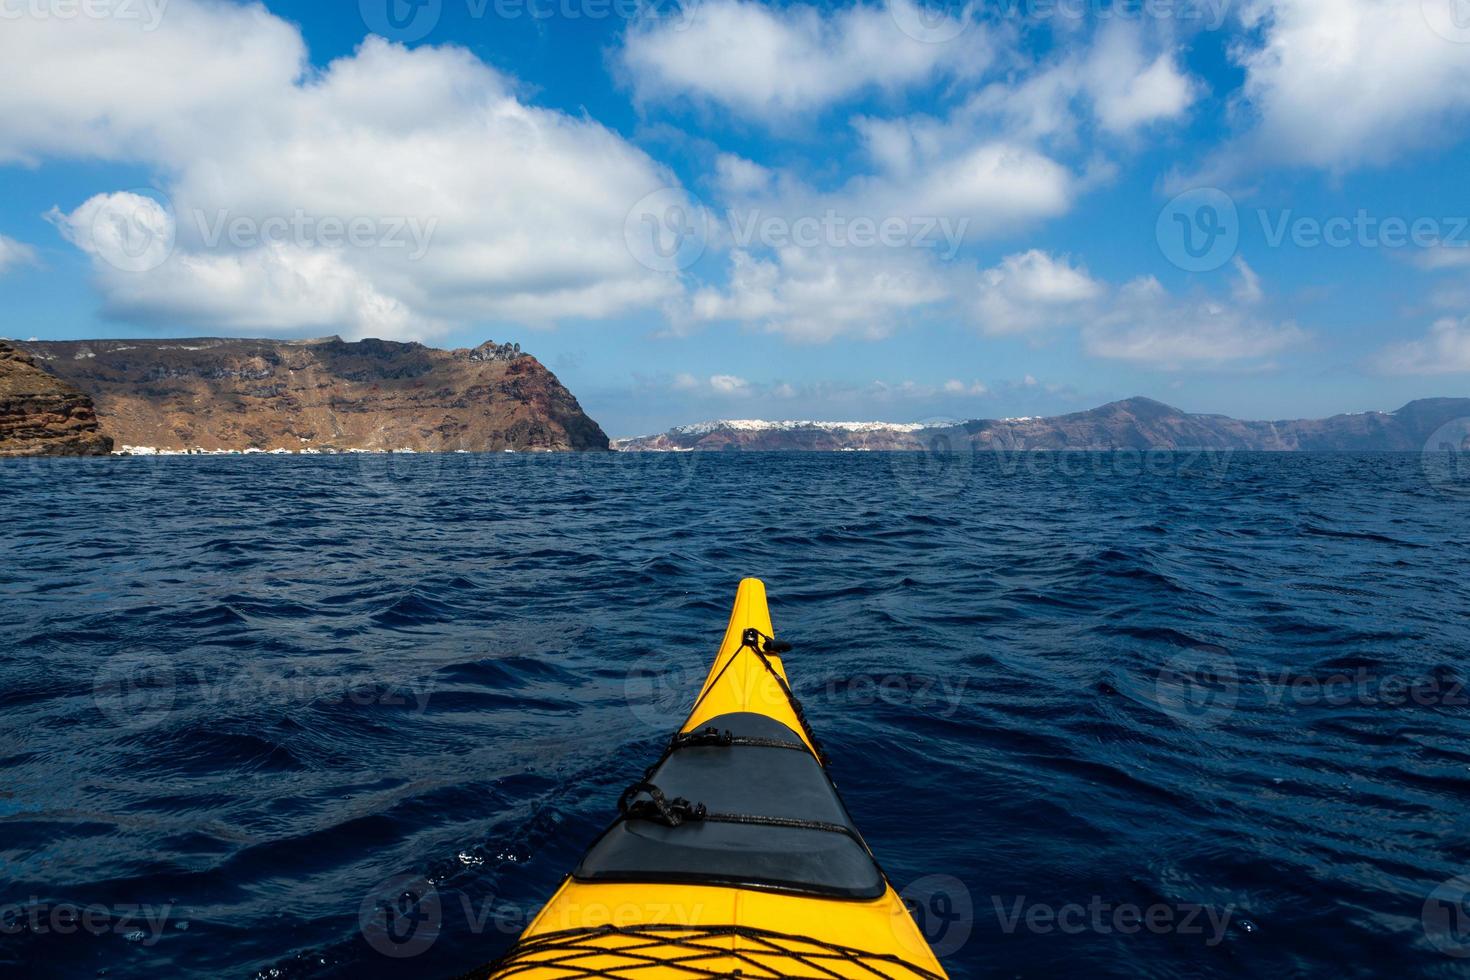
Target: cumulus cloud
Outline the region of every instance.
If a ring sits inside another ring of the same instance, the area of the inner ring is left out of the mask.
[[[605,317],[666,302],[682,292],[677,279],[639,265],[624,240],[625,222],[636,201],[677,180],[640,150],[595,122],[526,104],[512,82],[461,48],[403,48],[375,38],[320,71],[307,71],[300,31],[256,5],[175,0],[154,32],[117,18],[27,19],[8,22],[0,37],[0,161],[78,157],[141,162],[162,176],[167,201],[153,214],[112,189],[81,204],[67,203],[53,219],[93,257],[107,308],[141,322],[193,319],[200,326],[282,330],[339,328],[344,334],[423,338],[453,320],[481,319],[535,322],[567,317]],[[151,230],[172,243],[165,263],[110,261],[135,216],[170,223]],[[365,242],[326,240],[327,222],[367,227]],[[426,254],[403,246],[403,228],[433,229]],[[121,222],[96,216],[132,210]],[[86,241],[100,227],[102,241]]]
[[[34,264],[37,259],[35,249],[31,246],[0,234],[0,275],[4,275],[24,265]]]
[[[1103,312],[1085,326],[1082,333],[1085,349],[1094,356],[1137,363],[1166,370],[1252,363],[1261,366],[1274,356],[1306,342],[1307,334],[1291,322],[1274,322],[1213,298],[1180,298],[1171,296],[1155,278],[1145,277],[1122,286]]]
[[[173,215],[154,199],[133,193],[97,195],[67,215],[55,210],[50,216],[64,236],[93,257],[105,299],[105,312],[112,317],[182,325],[205,323],[220,330],[289,335],[310,332],[339,331],[349,336],[424,337],[440,332],[443,325],[414,311],[404,303],[379,291],[371,279],[346,260],[343,251],[281,244],[229,251],[175,251],[177,231]]]
[[[1037,250],[1006,257],[998,266],[981,272],[970,304],[975,322],[983,332],[993,335],[1025,333],[1076,322],[1105,291],[1105,286],[1090,277],[1085,269]]]
[[[924,262],[908,256],[850,249],[809,249],[789,247],[778,250],[771,259],[763,259],[743,250],[732,251],[728,286],[724,289],[704,288],[693,296],[691,315],[700,322],[732,321],[746,324],[802,342],[825,342],[842,335],[872,339],[887,336],[906,323],[919,309],[947,298],[945,282]]]
[[[1091,44],[1017,79],[990,84],[974,95],[957,115],[962,119],[997,123],[1014,138],[1054,140],[1064,144],[1073,143],[1089,120],[1104,132],[1119,137],[1154,124],[1178,120],[1187,114],[1204,86],[1181,68],[1178,51],[1172,46],[1150,41],[1141,25],[1120,21],[1102,27]]]
[[[798,112],[818,110],[870,90],[894,91],[939,77],[970,75],[983,69],[994,57],[987,33],[975,25],[955,32],[959,39],[943,44],[927,43],[902,32],[896,18],[912,12],[910,0],[889,0],[901,10],[863,3],[826,12],[802,3],[778,8],[752,0],[712,0],[699,4],[693,19],[679,14],[635,24],[628,31],[620,56],[637,98],[647,101],[700,98],[750,118],[776,120]],[[929,26],[942,30],[945,24],[937,22]]]
[[[869,167],[834,186],[816,186],[795,171],[771,169],[731,153],[717,157],[712,184],[733,224],[755,229],[770,218],[789,228],[834,216],[841,222],[897,223],[910,234],[900,244],[875,250],[825,238],[813,248],[732,236],[717,243],[732,248],[728,286],[698,290],[691,305],[692,322],[728,320],[752,324],[804,341],[886,336],[928,307],[961,299],[991,334],[1017,333],[1073,315],[1103,288],[1079,269],[1037,253],[1018,257],[975,282],[958,284],[950,261],[965,247],[1069,212],[1087,187],[1109,168],[1094,158],[1080,174],[1041,143],[1064,148],[1088,125],[1117,137],[1186,115],[1201,87],[1180,68],[1178,49],[1137,24],[1104,25],[1075,55],[1059,58],[1012,82],[988,87],[943,117],[919,114],[886,118],[860,116],[852,122]],[[689,59],[689,85],[702,92],[717,84],[720,99],[754,113],[778,114],[837,100],[841,95],[812,85],[803,97],[776,94],[768,86],[802,85],[807,66],[820,63],[829,74],[880,10],[860,5],[819,16],[809,7],[770,10],[739,0],[723,0],[699,14],[753,19],[756,51],[789,49],[800,38],[821,38],[826,53],[795,58],[795,75],[754,71],[743,46],[720,45],[695,57],[688,51],[699,25],[676,37],[668,23],[629,38],[629,58]],[[860,57],[846,76],[862,80],[902,59],[907,36],[899,32],[897,56]],[[951,53],[970,41],[925,46]],[[1026,64],[1026,58],[1012,50],[1007,65]],[[655,37],[669,49],[650,47]],[[727,57],[740,63],[722,68]]]
[[[1377,366],[1386,373],[1405,375],[1436,375],[1470,373],[1470,317],[1460,318],[1445,317],[1435,322],[1423,338],[1391,346],[1377,356]]]
[[[1246,74],[1237,110],[1252,132],[1222,165],[1237,168],[1254,164],[1287,162],[1340,172],[1361,165],[1384,164],[1419,146],[1436,143],[1458,134],[1470,108],[1470,46],[1448,37],[1454,0],[1437,5],[1395,0],[1251,0],[1242,11],[1244,25],[1256,40],[1239,43],[1233,55]],[[1444,22],[1437,31],[1434,16],[1442,6]]]
[[[1243,260],[1236,265],[1238,276],[1231,303],[1212,297],[1174,297],[1153,277],[1144,277],[1115,288],[1090,276],[1086,269],[1068,260],[1035,250],[1006,257],[997,266],[981,271],[965,302],[972,324],[988,335],[1026,335],[1066,327],[1079,327],[1085,351],[1098,358],[1129,361],[1166,370],[1258,362],[1305,342],[1306,334],[1293,324],[1276,322],[1251,310],[1266,299],[1258,277]]]
[[[745,395],[750,393],[751,386],[749,380],[733,375],[713,375],[709,380],[709,384],[712,390],[719,394],[726,395]]]

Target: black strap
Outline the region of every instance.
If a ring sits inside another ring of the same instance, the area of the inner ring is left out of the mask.
[[[694,804],[682,797],[669,800],[661,790],[651,782],[645,781],[629,786],[621,796],[618,804],[622,820],[640,819],[656,822],[672,828],[678,827],[688,821],[702,821],[708,818],[704,804]],[[649,800],[636,799],[640,794],[648,794]]]
[[[749,747],[786,749],[807,752],[807,747],[800,743],[777,739],[758,737],[736,736],[728,729],[723,731],[712,726],[696,732],[674,734],[669,746],[670,751],[694,747]]]
[[[675,828],[691,823],[722,823],[800,829],[841,834],[854,840],[867,852],[867,845],[854,828],[841,824],[797,818],[712,812],[702,803],[694,803],[684,798],[668,799],[661,789],[651,782],[645,781],[627,787],[619,801],[620,821],[644,820]],[[645,793],[649,799],[637,799]]]
[[[829,763],[829,758],[808,722],[803,707],[791,687],[769,659],[768,653],[775,654],[790,652],[791,644],[778,641],[754,628],[748,628],[743,634],[741,647],[732,653],[690,711],[688,718],[693,718],[706,699],[714,690],[726,672],[742,651],[748,649],[758,657],[762,664],[777,683],[787,700],[801,728],[803,734],[813,749],[818,760],[825,769]]]
[[[768,636],[751,627],[744,632],[744,647],[753,651],[778,684],[786,697],[807,739],[814,749],[818,759],[824,768],[828,765],[828,758],[821,744],[816,737],[807,719],[802,705],[786,680],[770,661],[766,650],[788,652],[793,648],[788,643],[779,643],[772,637]]]

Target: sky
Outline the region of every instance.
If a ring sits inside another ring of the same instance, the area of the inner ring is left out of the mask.
[[[1470,0],[877,0],[816,5],[737,0],[0,0],[0,335],[45,339],[202,336],[375,337],[455,347],[516,340],[552,368],[614,437],[715,418],[923,421],[1058,414],[1141,394],[1193,411],[1275,419],[1394,409],[1415,398],[1470,393]]]

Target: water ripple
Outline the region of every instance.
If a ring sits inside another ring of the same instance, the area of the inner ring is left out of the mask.
[[[105,906],[107,929],[66,933],[27,926],[0,943],[0,972],[39,977],[453,975],[502,952],[608,819],[617,792],[640,773],[698,688],[739,577],[767,579],[779,629],[798,646],[787,661],[851,809],[897,886],[937,881],[972,914],[927,922],[937,943],[969,934],[945,959],[955,977],[1095,974],[1122,977],[1462,975],[1425,916],[1432,890],[1470,871],[1470,699],[1463,659],[1470,633],[1464,503],[1432,492],[1414,456],[1183,456],[1164,465],[1123,455],[934,462],[915,457],[725,455],[691,457],[406,457],[385,468],[337,458],[0,461],[0,500],[8,519],[0,544],[0,906],[29,913],[67,903]],[[408,964],[382,956],[359,931],[359,915],[401,877],[432,883],[445,912],[439,940]],[[1011,910],[1096,903],[1214,914],[1217,931],[1044,930],[1010,918]],[[167,909],[161,930],[120,928],[120,908]]]

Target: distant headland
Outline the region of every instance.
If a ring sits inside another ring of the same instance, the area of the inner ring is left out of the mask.
[[[676,427],[662,434],[615,441],[612,447],[624,452],[649,451],[994,451],[1227,450],[1250,451],[1423,451],[1444,430],[1455,444],[1449,448],[1470,450],[1470,445],[1460,445],[1470,428],[1453,422],[1470,422],[1470,398],[1440,398],[1415,401],[1392,413],[1374,412],[1336,416],[1323,420],[1242,421],[1219,415],[1192,414],[1148,398],[1136,397],[1082,412],[1047,418],[1035,417],[969,421],[946,424],[892,424],[877,422],[774,422],[751,420],[728,420]]]
[[[199,339],[0,342],[0,455],[89,455],[136,447],[142,451],[247,451],[332,452],[361,451],[607,451],[610,440],[553,373],[515,344],[486,343],[472,349],[441,350],[420,344],[332,337],[303,341],[203,338]]]

